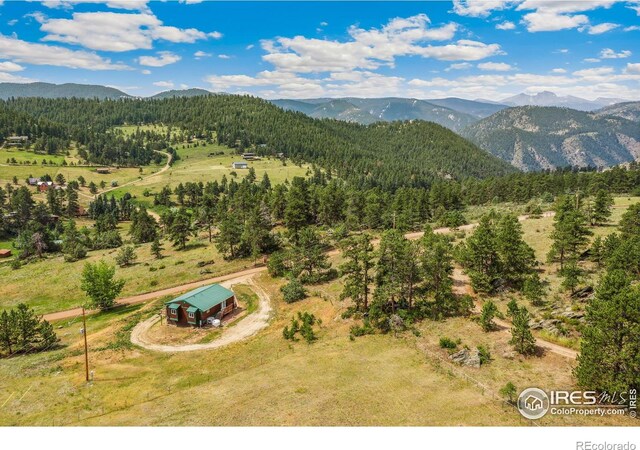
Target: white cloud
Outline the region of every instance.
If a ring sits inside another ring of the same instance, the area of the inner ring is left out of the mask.
[[[181,60],[181,57],[178,55],[168,51],[162,51],[157,53],[157,56],[142,56],[137,59],[140,65],[152,67],[161,67],[175,63]]]
[[[86,13],[73,13],[72,19],[50,19],[40,16],[35,18],[41,23],[41,31],[47,33],[43,39],[45,41],[54,41],[83,46],[90,49],[120,52],[141,49],[151,49],[154,40],[163,40],[176,43],[191,43],[211,37],[216,38],[222,37],[218,32],[208,33],[192,28],[182,29],[171,26],[166,26],[156,17],[152,14],[146,13],[138,14],[106,12],[88,12]]]
[[[524,15],[523,20],[527,27],[528,31],[534,32],[545,31],[553,31],[583,27],[588,31],[594,30],[592,34],[598,34],[610,30],[613,24],[602,24],[591,27],[589,24],[589,18],[583,14],[577,14],[601,8],[609,8],[616,3],[621,2],[625,2],[627,0],[604,0],[570,1],[529,0],[525,0],[520,3],[516,9],[522,11],[531,10],[535,11]]]
[[[472,67],[472,64],[465,62],[461,63],[455,63],[446,68],[445,71],[458,70],[463,70],[468,69]]]
[[[640,30],[640,26],[628,26],[630,27],[626,27],[622,30],[625,32],[635,31],[639,31]]]
[[[328,26],[328,22],[324,21],[319,24],[321,25],[319,26],[324,27]]]
[[[489,16],[493,11],[507,8],[521,0],[453,0],[455,13],[462,16],[483,17]]]
[[[28,42],[0,34],[0,58],[9,59],[19,63],[25,63],[39,65],[46,65],[93,70],[125,70],[130,68],[126,65],[121,63],[113,63],[108,59],[102,57],[92,52],[71,50],[63,47]]]
[[[586,24],[589,20],[586,15],[576,15],[572,16],[566,15],[561,15],[553,13],[543,13],[538,12],[526,14],[523,18],[529,32],[552,31],[556,31],[566,29],[576,28]]]
[[[202,51],[196,51],[194,54],[195,59],[199,59],[211,57],[212,55],[213,54]]]
[[[254,45],[252,44],[250,44],[245,47],[246,50],[250,50],[254,48]]]
[[[589,63],[597,63],[601,61],[599,58],[586,58],[582,61]]]
[[[148,5],[147,7],[148,0],[73,0],[43,0],[41,4],[50,8],[71,8],[75,5],[80,4],[105,4],[107,7],[117,9],[148,11]]]
[[[626,58],[630,56],[631,56],[632,52],[628,50],[623,50],[619,52],[615,52],[615,51],[609,48],[606,48],[602,50],[600,54],[600,58],[607,59],[615,59]]]
[[[174,87],[174,83],[171,81],[158,81],[151,83],[155,86],[165,88],[172,88]]]
[[[224,54],[220,54],[219,53],[218,58],[223,59],[230,59],[233,58],[229,55]]]
[[[496,44],[488,44],[464,39],[447,45],[423,45],[427,41],[450,40],[454,35],[459,25],[451,23],[438,27],[431,27],[429,18],[423,14],[406,18],[395,18],[379,29],[375,28],[366,30],[353,26],[348,29],[350,39],[346,41],[319,39],[296,36],[292,38],[280,37],[273,40],[265,40],[261,42],[262,48],[268,53],[262,58],[275,66],[277,70],[304,73],[344,71],[358,69],[373,69],[383,66],[393,67],[396,57],[401,56],[415,55],[442,60],[478,60],[501,53],[500,46]]]
[[[12,19],[13,20],[10,20],[6,23],[10,26],[13,26],[17,24],[18,22],[18,20],[16,19]]]
[[[4,62],[0,62],[0,72],[16,72],[24,70],[24,67],[20,65],[10,61],[2,61]]]
[[[512,30],[516,28],[516,26],[513,22],[507,21],[497,24],[495,28],[501,30]]]
[[[640,63],[627,63],[625,70],[625,73],[630,74],[636,74],[640,75]]]
[[[588,29],[588,34],[595,35],[602,34],[609,31],[619,27],[620,26],[619,24],[609,23],[603,23],[594,26],[590,26]]]
[[[36,80],[20,76],[13,73],[1,72],[0,70],[0,82],[17,83],[28,83],[36,81]]]
[[[509,71],[514,70],[512,66],[506,63],[485,62],[487,63],[481,63],[477,65],[478,68],[482,70],[489,71]]]
[[[567,70],[562,68],[555,68],[551,70],[552,73],[563,74],[567,72]]]
[[[149,75],[153,72],[149,71],[151,70],[145,69],[140,72],[145,75]]]

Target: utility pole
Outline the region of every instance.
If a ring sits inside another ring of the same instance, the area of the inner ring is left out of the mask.
[[[89,382],[89,370],[88,355],[87,334],[86,323],[85,310],[84,305],[82,308],[83,326],[84,345],[85,355],[85,369],[86,381]]]

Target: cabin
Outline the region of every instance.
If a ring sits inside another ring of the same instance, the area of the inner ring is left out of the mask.
[[[7,249],[0,249],[0,258],[7,258],[11,256],[12,254],[11,250]]]
[[[99,174],[108,174],[110,173],[110,169],[106,167],[101,167],[103,168],[97,168],[96,171]]]
[[[191,326],[200,327],[206,324],[209,317],[214,318],[221,319],[228,314],[234,311],[237,307],[237,302],[234,293],[230,290],[223,287],[218,284],[214,284],[195,289],[165,303],[167,323],[172,323],[178,326]]]
[[[248,163],[244,162],[233,162],[232,164],[232,168],[235,169],[248,169]]]
[[[37,181],[38,190],[41,192],[45,192],[50,188],[54,187],[54,186],[53,182],[49,181],[39,181],[38,183]]]
[[[41,180],[40,178],[30,177],[27,180],[28,184],[32,186],[37,186],[38,184]]]
[[[9,146],[21,146],[27,143],[29,138],[27,137],[29,136],[10,136],[6,138],[6,144]]]
[[[242,154],[242,158],[246,160],[252,160],[256,157],[255,153],[250,152],[246,152]]]

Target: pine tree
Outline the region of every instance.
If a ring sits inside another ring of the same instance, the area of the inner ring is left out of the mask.
[[[0,315],[0,347],[10,355],[16,350],[17,340],[17,335],[16,316],[14,310],[10,311],[4,310]]]
[[[528,310],[524,307],[520,307],[512,318],[512,326],[511,330],[512,336],[510,343],[518,353],[525,355],[530,355],[535,353],[535,339],[531,332],[529,324],[530,316]]]
[[[606,222],[612,214],[611,209],[614,203],[613,197],[608,192],[603,189],[597,191],[595,199],[593,204],[593,208],[591,216],[591,225],[600,225],[606,223]]]
[[[490,215],[485,215],[481,219],[478,225],[472,234],[461,247],[461,256],[462,262],[471,280],[472,286],[476,292],[491,293],[494,289],[493,284],[501,270],[500,265],[500,259],[497,248],[495,230],[495,224]]]
[[[629,388],[637,388],[640,384],[640,342],[637,338],[640,334],[640,287],[632,285],[630,276],[621,270],[609,270],[604,274],[597,287],[595,296],[588,303],[586,317],[586,325],[582,335],[581,348],[575,373],[579,385],[586,389],[611,392],[629,392]]]
[[[160,259],[163,257],[162,253],[163,247],[158,237],[156,235],[156,237],[152,243],[151,247],[151,251],[153,255],[154,255],[156,259]]]
[[[619,229],[623,238],[640,237],[640,203],[635,203],[628,208],[622,216],[620,221],[618,225],[618,229]]]
[[[493,320],[498,312],[498,310],[496,306],[490,299],[483,304],[479,320],[480,325],[485,332],[493,330],[495,327]]]
[[[500,262],[500,276],[510,285],[519,289],[522,288],[523,283],[527,276],[532,273],[535,265],[535,254],[532,248],[524,241],[522,227],[516,217],[512,215],[504,215],[498,223],[498,230],[496,236],[497,249]]]
[[[551,235],[553,242],[551,249],[548,256],[549,260],[559,259],[561,271],[563,269],[565,260],[569,258],[578,258],[589,242],[588,238],[592,233],[587,227],[585,215],[575,206],[575,201],[570,197],[565,197],[559,201],[554,219],[554,229]]]
[[[432,295],[434,299],[434,316],[438,318],[461,313],[460,309],[452,290],[453,286],[453,257],[450,243],[445,236],[435,234],[431,228],[427,227],[423,236],[419,242],[421,247],[419,263],[426,293]]]
[[[155,219],[149,214],[147,212],[146,208],[140,207],[137,211],[133,211],[130,218],[132,222],[129,233],[133,242],[137,244],[152,242],[157,236],[157,224]]]
[[[370,272],[374,265],[373,260],[374,255],[372,243],[370,242],[371,238],[368,234],[363,234],[358,236],[347,239],[341,243],[343,256],[347,261],[340,266],[341,273],[345,276],[341,298],[351,298],[355,305],[356,310],[363,312],[367,311],[369,306],[370,286],[373,276]]]
[[[180,208],[176,213],[172,215],[168,231],[168,235],[172,241],[174,246],[182,250],[185,249],[189,238],[193,233],[191,222],[191,217],[185,208]]]
[[[572,257],[568,259],[565,265],[560,272],[560,274],[563,278],[562,287],[570,291],[571,295],[574,293],[576,288],[579,284],[583,276],[584,271],[580,266],[577,257]]]
[[[30,351],[38,336],[39,326],[39,320],[34,311],[25,304],[21,303],[16,306],[15,313],[16,341],[17,348],[18,348],[22,351]]]

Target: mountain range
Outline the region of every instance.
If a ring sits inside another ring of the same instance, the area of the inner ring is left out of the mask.
[[[640,115],[640,103],[633,103],[623,107],[609,107],[593,113],[566,108],[530,106],[508,108],[473,124],[463,130],[462,135],[489,152],[525,171],[571,166],[590,166],[605,167],[640,159],[640,125],[637,120]]]
[[[612,98],[584,99],[572,96],[560,96],[546,91],[533,95],[519,94],[497,102],[486,100],[470,100],[450,98],[424,100],[401,98],[324,98],[297,100],[293,99],[269,100],[273,104],[285,110],[296,111],[317,119],[329,118],[368,125],[377,122],[420,120],[435,122],[460,134],[488,152],[510,163],[521,170],[536,170],[570,166],[608,166],[640,159],[640,102],[627,102]],[[68,97],[110,99],[131,98],[129,94],[115,88],[96,85],[35,83],[24,84],[0,83],[0,99],[19,97],[63,98]],[[204,96],[214,94],[204,89],[194,88],[182,90],[171,90],[155,94],[151,99]]]
[[[72,97],[81,98],[89,98],[110,99],[127,98],[131,96],[115,88],[98,85],[90,85],[70,83],[62,84],[55,84],[39,82],[33,83],[0,83],[0,98],[5,100],[14,97],[31,97],[54,98],[68,98]]]
[[[592,101],[573,96],[559,96],[552,92],[544,91],[533,95],[529,95],[523,93],[503,99],[499,103],[510,106],[536,106],[559,107],[564,107],[584,111],[593,111],[607,106],[626,101],[622,99],[610,98],[598,98]]]
[[[315,118],[327,118],[367,124],[383,121],[425,120],[437,123],[455,131],[459,131],[478,120],[506,107],[507,106],[452,98],[435,100],[426,100],[399,98],[354,98],[326,99],[316,99],[294,100],[285,99],[271,100],[275,105],[284,109],[298,111]]]

